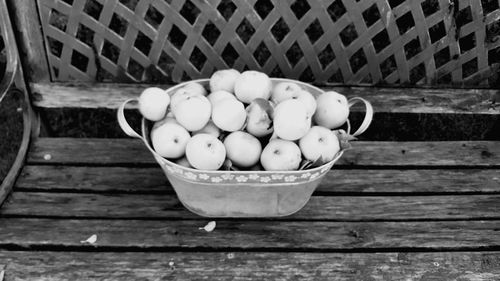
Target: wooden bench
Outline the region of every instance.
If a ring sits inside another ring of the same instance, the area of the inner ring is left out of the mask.
[[[166,1],[67,0],[9,1],[10,22],[4,0],[0,0],[2,31],[9,48],[8,80],[17,82],[12,88],[25,96],[25,134],[19,158],[0,190],[0,202],[7,197],[0,210],[0,267],[7,280],[47,279],[54,280],[94,279],[237,280],[500,280],[500,139],[485,140],[388,141],[360,139],[331,170],[304,209],[291,216],[278,219],[215,219],[217,226],[212,233],[199,229],[212,220],[194,215],[182,207],[158,165],[139,141],[127,138],[84,138],[56,137],[44,134],[40,114],[51,108],[115,110],[126,98],[137,96],[148,83],[168,87],[182,80],[208,77],[214,70],[229,67],[260,70],[273,75],[310,81],[326,89],[334,89],[349,96],[362,96],[373,103],[376,112],[374,128],[380,128],[376,117],[384,115],[405,120],[423,115],[468,116],[490,120],[498,129],[499,101],[500,14],[499,1],[417,0],[225,1],[176,0]],[[96,243],[81,242],[96,234]],[[15,34],[9,31],[11,21]]]

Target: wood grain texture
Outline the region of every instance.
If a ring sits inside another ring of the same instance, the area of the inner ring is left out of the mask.
[[[26,165],[16,183],[16,190],[28,189],[32,190],[49,191],[65,190],[75,192],[108,192],[157,193],[174,192],[160,167],[143,168],[137,167],[86,167],[64,166],[46,166],[42,165],[38,166]]]
[[[215,231],[209,232],[199,228],[206,225],[209,219],[197,220],[81,220],[0,218],[0,248],[6,247],[14,248],[48,250],[52,247],[71,247],[80,249],[142,251],[147,249],[153,251],[232,251],[229,249],[249,251],[255,250],[264,251],[319,251],[323,252],[347,250],[352,251],[389,250],[395,252],[403,250],[453,250],[494,249],[500,247],[500,221],[396,222],[317,222],[251,221],[217,220]],[[92,245],[81,243],[93,234],[97,235],[97,242]]]
[[[16,33],[16,39],[19,47],[20,57],[23,63],[23,72],[29,77],[29,81],[36,82],[46,82],[50,80],[50,74],[45,45],[41,25],[38,14],[36,1],[23,1],[7,0],[11,12],[11,16]]]
[[[457,166],[480,167],[498,167],[500,163],[500,141],[446,141],[424,142],[380,142],[358,141],[353,143],[353,149],[346,152],[335,165],[352,167],[357,166],[396,166],[400,167],[411,166]],[[154,158],[141,141],[133,139],[105,139],[51,138],[39,138],[34,141],[31,151],[28,156],[27,164],[79,164],[120,165],[143,164],[156,165]]]
[[[407,253],[354,253],[350,254],[328,253],[244,253],[236,252],[188,253],[146,253],[142,252],[128,253],[44,252],[0,251],[0,264],[5,264],[6,280],[44,279],[49,280],[143,280],[234,280],[240,281],[257,280],[303,280],[307,281],[336,280],[429,280],[450,281],[454,280],[473,281],[500,280],[500,254],[496,252],[471,252]]]
[[[344,169],[329,171],[316,190],[321,194],[356,193],[395,193],[409,194],[432,193],[500,193],[500,169],[418,169],[414,170],[384,169]],[[172,193],[172,189],[160,167],[109,167],[26,165],[16,183],[16,190],[45,191],[98,192],[143,193]]]
[[[401,88],[346,87],[325,87],[324,90],[335,90],[349,97],[357,96],[367,98],[373,105],[376,113],[441,113],[480,114],[500,114],[500,109],[492,104],[494,96],[500,91],[493,89],[445,89]],[[39,107],[56,107],[108,108],[115,109],[127,99],[139,96],[143,89],[154,85],[148,84],[125,84],[81,83],[31,83],[32,90],[35,95],[34,104]],[[168,88],[173,85],[159,85],[163,88]],[[352,111],[361,111],[357,107]]]
[[[452,196],[313,196],[304,208],[292,216],[281,218],[288,220],[300,219],[306,220],[363,221],[383,220],[390,221],[408,220],[493,219],[500,219],[500,195],[454,195]],[[14,192],[0,212],[4,216],[49,216],[71,218],[75,217],[94,218],[150,218],[161,219],[165,218],[186,219],[201,218],[184,208],[175,195],[169,194],[140,195],[136,194],[85,194],[63,193],[25,192]]]

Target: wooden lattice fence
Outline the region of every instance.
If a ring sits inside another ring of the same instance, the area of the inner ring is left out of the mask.
[[[273,76],[295,78],[320,84],[450,84],[461,86],[492,86],[500,84],[497,72],[500,64],[500,0],[308,0],[155,0],[38,0],[52,80],[57,81],[83,80],[89,81],[138,82],[174,82],[208,76],[217,69],[232,67],[240,70],[249,69],[261,70]]]

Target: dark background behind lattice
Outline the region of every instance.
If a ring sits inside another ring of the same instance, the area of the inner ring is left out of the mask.
[[[291,0],[286,1],[266,0],[235,1],[229,0],[206,1],[190,0],[172,0],[168,1],[130,0],[111,1],[99,0],[39,0],[52,78],[56,81],[81,80],[119,82],[175,82],[208,76],[217,69],[231,67],[241,70],[254,69],[264,71],[275,77],[287,77],[320,84],[350,84],[437,85],[498,87],[500,83],[498,72],[500,61],[500,19],[499,0],[458,1],[440,0],[368,0],[364,1],[346,0],[323,0],[319,1]],[[72,7],[81,7],[79,12],[68,13]]]

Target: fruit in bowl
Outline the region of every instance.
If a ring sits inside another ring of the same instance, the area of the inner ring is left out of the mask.
[[[204,170],[216,170],[220,168],[224,162],[226,155],[226,150],[224,144],[218,139],[214,135],[206,134],[202,133],[194,136],[189,140],[186,146],[186,157],[190,165],[197,169]]]
[[[139,110],[143,117],[151,121],[158,121],[164,118],[167,112],[167,108],[169,105],[171,100],[169,95],[162,89],[155,87],[151,87],[144,90],[141,94],[139,98],[138,104]]]
[[[126,134],[142,140],[160,165],[183,205],[196,214],[211,217],[275,217],[289,215],[299,210],[305,205],[323,177],[342,154],[350,139],[366,130],[371,121],[373,111],[370,104],[359,97],[348,100],[339,93],[327,93],[309,84],[288,79],[270,78],[264,74],[253,71],[240,73],[232,70],[220,70],[209,79],[195,80],[177,85],[165,91],[158,89],[145,89],[145,99],[139,107],[144,117],[142,121],[142,136],[135,132],[125,120],[124,111],[125,105],[136,99],[131,99],[123,103],[118,110],[118,122]],[[367,113],[359,129],[350,136],[350,126],[347,122],[347,132],[343,130],[349,113],[349,106],[360,101],[365,102]],[[163,97],[160,93],[167,93],[171,99]]]
[[[314,115],[314,121],[319,125],[330,129],[334,129],[340,127],[347,121],[349,113],[349,108],[347,98],[343,95],[339,93],[333,91],[329,91],[324,93],[317,97],[317,109]]]
[[[290,99],[282,102],[277,105],[274,111],[274,117],[273,121],[275,134],[280,138],[286,140],[294,141],[299,139],[307,133],[311,126],[311,116],[306,106],[298,100],[294,99]]]
[[[153,147],[161,156],[183,166],[201,170],[229,169],[254,171],[260,169],[271,171],[290,171],[315,167],[333,161],[341,152],[347,140],[351,139],[347,133],[343,134],[337,133],[346,122],[349,114],[349,105],[346,97],[339,93],[331,91],[326,92],[302,82],[285,79],[269,78],[266,74],[252,70],[241,73],[233,69],[218,70],[208,79],[188,82],[166,91],[171,97],[159,88],[149,88],[144,90],[140,104],[140,111],[146,119],[156,121],[150,136]]]

